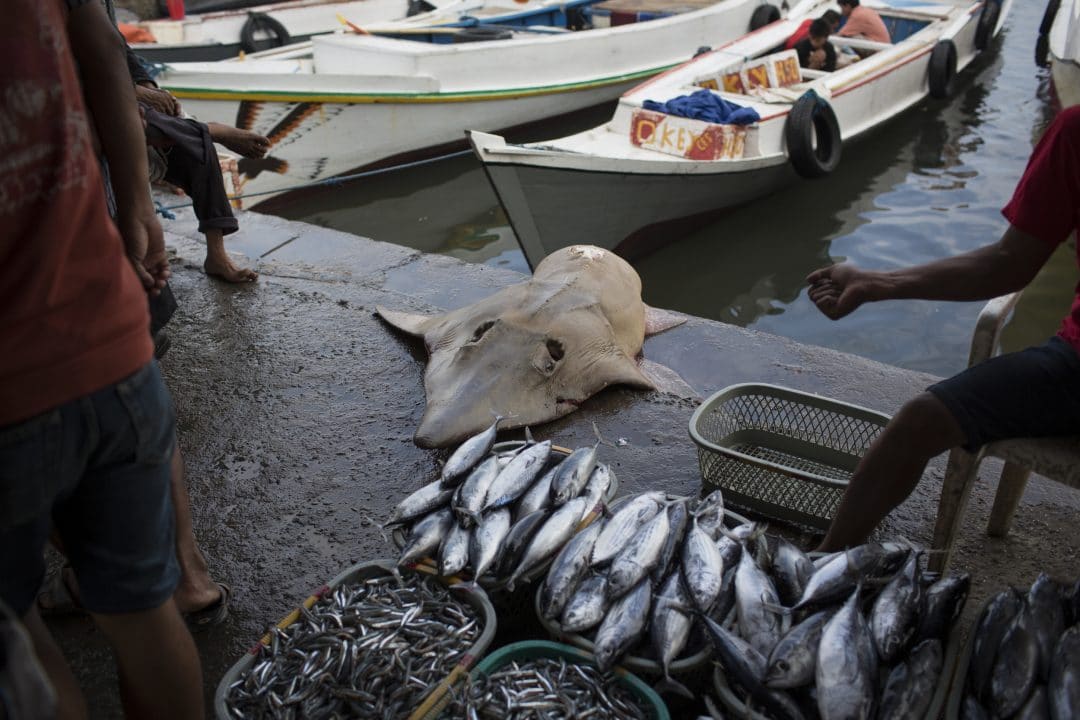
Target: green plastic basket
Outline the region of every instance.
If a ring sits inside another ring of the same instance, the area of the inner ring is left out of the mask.
[[[495,651],[480,661],[469,675],[474,678],[480,675],[487,675],[514,661],[525,661],[538,658],[564,659],[575,664],[594,666],[595,662],[592,655],[569,645],[546,641],[523,641],[508,645]],[[620,668],[612,671],[616,678],[638,698],[642,707],[646,709],[653,720],[670,720],[671,716],[665,704],[658,694],[637,676]]]
[[[888,415],[843,402],[774,385],[762,384],[737,384],[715,393],[693,413],[688,430],[698,449],[700,469],[705,483],[723,489],[725,501],[737,508],[816,532],[827,529],[852,473],[869,446],[890,419]]]

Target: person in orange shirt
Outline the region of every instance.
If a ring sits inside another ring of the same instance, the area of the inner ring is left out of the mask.
[[[860,5],[860,0],[838,0],[841,12],[846,21],[837,34],[843,37],[862,38],[873,41],[885,43],[891,43],[891,38],[888,30],[880,16],[875,10]]]

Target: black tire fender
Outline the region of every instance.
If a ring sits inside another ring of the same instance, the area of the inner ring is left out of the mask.
[[[980,15],[977,26],[974,41],[975,46],[977,50],[982,51],[989,47],[993,39],[995,30],[999,21],[1001,8],[999,0],[986,0]]]
[[[261,31],[265,32],[272,36],[270,47],[280,47],[290,43],[291,39],[287,30],[279,21],[264,13],[251,12],[241,31],[240,41],[241,49],[246,53],[253,53],[259,50],[255,37],[255,33]]]
[[[752,14],[749,27],[750,31],[754,31],[781,19],[780,9],[774,5],[766,3],[758,6]]]
[[[933,48],[928,65],[929,83],[929,93],[933,98],[942,99],[951,96],[957,69],[957,53],[955,45],[951,40],[941,40]]]
[[[788,114],[784,132],[789,160],[797,173],[804,178],[819,178],[832,172],[839,164],[842,145],[838,121],[831,105],[811,89],[801,96],[793,105]]]
[[[1055,19],[1060,7],[1060,0],[1049,0],[1039,28],[1039,35],[1048,35],[1053,25]]]

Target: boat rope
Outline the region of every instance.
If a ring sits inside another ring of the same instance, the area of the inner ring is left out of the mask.
[[[471,154],[473,150],[463,150],[435,157],[366,171],[352,174],[326,178],[281,189],[247,193],[229,196],[229,200],[236,200],[288,192],[308,188],[324,186],[335,186],[357,179],[374,176],[394,171],[404,170]],[[189,201],[184,203],[166,206],[156,203],[156,212],[166,219],[172,219],[176,218],[170,211],[193,206],[193,202]]]

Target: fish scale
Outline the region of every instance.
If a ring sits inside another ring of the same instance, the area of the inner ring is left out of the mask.
[[[880,592],[874,602],[870,617],[870,625],[876,647],[881,658],[886,663],[893,663],[918,629],[918,621],[923,601],[923,591],[919,569],[919,553],[912,552],[903,568]]]
[[[861,586],[857,586],[841,609],[826,624],[821,637],[815,674],[818,710],[823,720],[854,720],[872,717],[877,689],[878,662],[870,630],[859,608]]]
[[[699,525],[696,518],[694,518],[683,544],[681,568],[688,593],[698,609],[703,612],[708,612],[714,603],[722,587],[724,569],[719,550],[711,537]]]
[[[510,528],[511,512],[509,508],[500,508],[486,514],[480,524],[473,530],[469,554],[475,580],[481,578],[491,565],[495,562]]]
[[[635,587],[613,603],[602,622],[597,632],[594,652],[597,665],[604,672],[610,670],[618,659],[639,641],[645,631],[651,603],[652,590],[648,579],[644,579]]]
[[[483,505],[484,510],[492,510],[508,504],[520,497],[541,474],[550,455],[552,445],[551,441],[544,441],[523,450],[510,461],[499,473],[488,489]]]
[[[650,520],[639,528],[624,549],[615,556],[608,571],[608,592],[611,600],[620,597],[649,575],[659,560],[670,531],[670,526],[667,511],[660,511]]]
[[[591,562],[594,567],[611,561],[630,539],[641,525],[651,519],[660,509],[661,504],[666,498],[665,493],[655,492],[634,496],[623,503],[609,520],[595,545]]]
[[[556,510],[534,536],[528,545],[518,566],[508,580],[507,587],[512,591],[517,580],[552,555],[573,535],[579,524],[584,511],[584,498],[575,498]]]
[[[596,540],[603,526],[603,519],[593,523],[577,534],[566,544],[553,561],[541,589],[540,602],[541,612],[545,618],[552,619],[560,616],[571,596],[589,567],[589,558]]]
[[[551,491],[554,504],[561,505],[571,498],[579,496],[596,465],[599,440],[595,446],[576,449],[559,465],[559,469],[552,481]]]
[[[465,441],[452,453],[443,467],[440,480],[445,487],[452,487],[465,478],[466,474],[484,458],[491,450],[496,439],[498,423],[504,418],[498,415],[489,428]]]
[[[750,552],[744,548],[735,576],[736,612],[740,635],[765,657],[769,657],[784,633],[786,616],[776,610],[780,603],[778,594],[771,580],[757,564]]]
[[[473,470],[465,481],[457,488],[451,504],[459,522],[465,527],[470,527],[475,524],[482,510],[489,489],[499,473],[499,457],[491,455]]]

